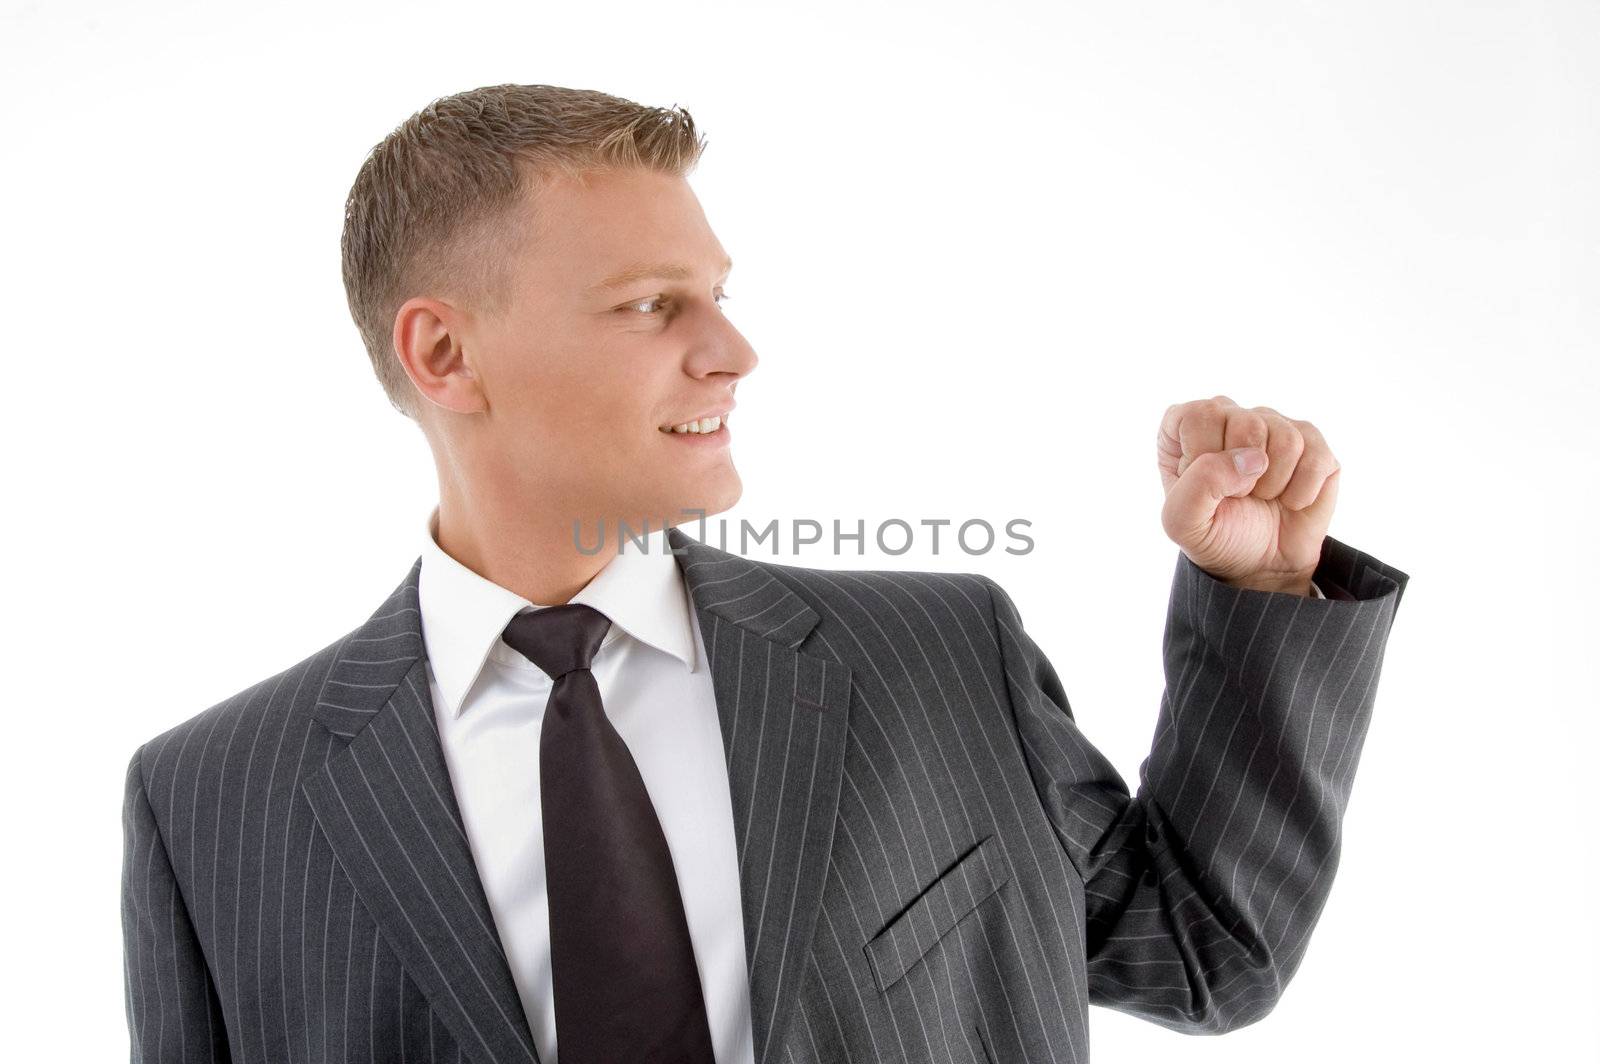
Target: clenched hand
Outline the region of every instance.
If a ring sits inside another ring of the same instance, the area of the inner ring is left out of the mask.
[[[1266,406],[1242,408],[1225,395],[1169,406],[1158,431],[1158,463],[1165,493],[1161,522],[1167,534],[1199,568],[1233,586],[1307,594],[1336,501],[1340,466],[1320,432],[1308,421],[1291,419]]]

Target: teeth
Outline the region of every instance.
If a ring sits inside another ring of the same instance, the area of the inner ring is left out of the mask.
[[[686,433],[705,434],[717,431],[721,424],[721,418],[716,416],[673,426],[670,431],[676,433]]]

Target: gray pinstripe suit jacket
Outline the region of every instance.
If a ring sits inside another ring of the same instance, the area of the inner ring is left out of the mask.
[[[707,647],[730,772],[757,1062],[1080,1062],[1089,1060],[1088,1005],[1098,1003],[1182,1032],[1222,1033],[1265,1017],[1298,967],[1333,882],[1345,810],[1405,574],[1328,536],[1315,578],[1330,600],[1228,587],[1179,554],[1164,636],[1165,693],[1136,796],[1079,729],[1058,677],[1000,586],[980,575],[806,569],[741,558],[672,531]],[[127,765],[122,890],[126,1004],[134,1062],[458,1061],[521,1064],[538,1059],[461,821],[434,724],[417,603],[418,561],[390,596],[347,636],[142,744]]]

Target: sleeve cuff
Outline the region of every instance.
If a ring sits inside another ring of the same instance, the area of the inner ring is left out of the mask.
[[[1321,550],[1321,560],[1312,575],[1313,584],[1327,599],[1341,601],[1358,601],[1376,599],[1394,592],[1397,607],[1410,575],[1330,535],[1325,535]]]
[[[1410,575],[1330,535],[1325,535],[1318,564],[1312,574],[1312,600],[1357,602],[1374,600],[1393,595],[1397,606]],[[1179,565],[1212,582],[1217,579],[1198,567],[1180,550]]]

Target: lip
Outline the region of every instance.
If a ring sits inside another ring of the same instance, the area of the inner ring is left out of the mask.
[[[664,427],[658,425],[658,430],[671,435],[689,435],[688,433],[682,434],[672,433],[672,426],[717,417],[725,422],[728,416],[737,405],[736,403],[723,408],[713,410],[687,417],[681,418],[671,421]]]
[[[668,431],[663,434],[682,446],[716,448],[728,446],[731,436],[731,431],[725,420],[713,433],[677,433]]]
[[[728,446],[731,436],[731,431],[726,414],[733,408],[729,407],[720,415],[714,412],[673,423],[680,424],[704,418],[719,417],[723,419],[716,431],[709,433],[699,433],[689,432],[679,433],[658,428],[658,432],[677,442],[674,445],[704,448],[720,448]]]

